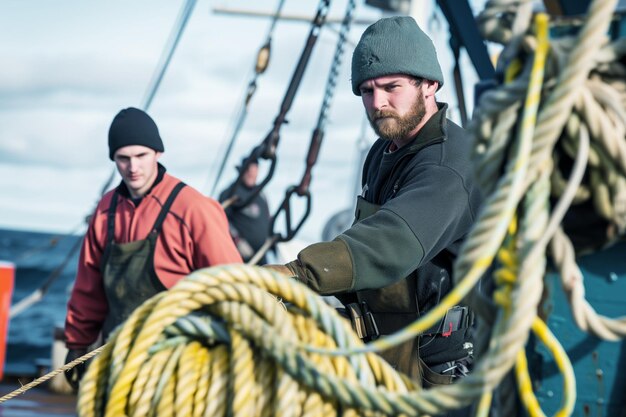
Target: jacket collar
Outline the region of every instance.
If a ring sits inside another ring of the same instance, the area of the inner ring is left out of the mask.
[[[166,168],[158,162],[158,169],[157,176],[154,182],[146,194],[146,195],[150,194],[154,187],[162,181],[164,176],[166,172]],[[130,193],[126,185],[122,179],[117,188],[117,192],[122,196],[126,198],[131,198]]]
[[[412,151],[417,150],[433,142],[445,140],[447,133],[447,120],[446,116],[448,105],[444,103],[437,102],[438,110],[426,123],[411,142],[406,146]]]

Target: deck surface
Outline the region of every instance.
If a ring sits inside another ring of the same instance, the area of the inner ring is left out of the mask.
[[[76,417],[76,395],[66,395],[53,393],[44,387],[35,387],[18,396],[8,400],[0,404],[0,417],[21,417],[42,416],[65,417]],[[3,396],[21,387],[19,381],[3,382],[0,385],[0,396]],[[30,381],[23,381],[24,385]]]

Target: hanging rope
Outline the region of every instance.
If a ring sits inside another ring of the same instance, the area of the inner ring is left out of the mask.
[[[607,14],[613,11],[615,2],[594,2],[590,7],[588,20],[575,41],[569,37],[553,40],[551,49],[552,57],[547,66],[546,84],[553,100],[544,105],[543,117],[533,152],[533,173],[551,166],[552,199],[564,195],[567,187],[574,188],[571,212],[584,216],[585,223],[606,231],[593,239],[581,239],[581,236],[596,236],[582,228],[570,227],[570,231],[580,244],[577,250],[562,226],[558,227],[550,243],[550,252],[559,272],[577,325],[583,330],[608,340],[617,340],[626,336],[626,317],[612,319],[598,315],[593,308],[584,298],[585,291],[581,272],[575,261],[577,253],[595,251],[616,241],[624,235],[626,216],[626,145],[625,137],[626,111],[626,87],[623,82],[626,69],[620,58],[626,56],[626,40],[620,39],[609,43],[606,37],[608,23]],[[478,139],[477,156],[479,177],[485,189],[494,188],[493,176],[498,170],[506,151],[507,130],[512,128],[515,119],[510,117],[518,105],[527,77],[521,77],[510,85],[506,85],[501,89],[484,95],[474,127]],[[515,1],[499,1],[486,10],[482,20],[489,23],[484,26],[485,35],[492,40],[514,40],[513,31],[501,22],[515,22]],[[582,139],[589,132],[591,139],[589,156],[585,162],[587,174],[577,184],[565,179],[572,174],[572,161],[577,157]],[[536,43],[530,36],[517,39],[512,48],[507,47],[503,53],[506,59],[532,47]],[[527,183],[534,181],[536,177],[528,176]],[[561,84],[555,86],[557,75]]]
[[[238,208],[246,207],[262,190],[272,178],[276,164],[276,150],[280,137],[280,129],[285,122],[287,114],[290,109],[301,82],[320,31],[325,22],[329,10],[330,0],[321,0],[318,6],[317,13],[312,21],[310,31],[286,92],[283,98],[279,112],[274,121],[273,127],[262,142],[256,146],[240,166],[238,178],[230,189],[230,194],[221,205],[226,208],[232,205]],[[260,159],[270,160],[270,166],[265,178],[261,182],[254,186],[245,201],[240,201],[232,194],[243,180],[243,176],[252,162]]]
[[[250,260],[248,264],[255,265],[276,242],[285,242],[291,240],[298,232],[310,214],[311,206],[311,194],[309,189],[312,178],[312,169],[316,163],[325,133],[325,128],[329,111],[337,84],[337,79],[345,46],[346,39],[354,16],[355,4],[354,0],[349,0],[346,6],[346,11],[341,26],[326,85],[325,91],[316,126],[313,131],[307,155],[305,161],[306,167],[299,184],[288,187],[285,193],[285,197],[272,217],[270,228],[271,232],[265,243]],[[291,207],[291,200],[294,195],[305,199],[305,210],[297,224],[293,221]],[[281,235],[276,229],[276,221],[283,212],[285,223],[285,233]]]
[[[65,256],[62,262],[44,279],[43,284],[31,293],[14,304],[10,307],[9,316],[10,319],[14,318],[25,311],[33,305],[41,301],[48,292],[50,288],[62,274],[81,246],[82,239],[77,239]],[[50,239],[50,243],[44,247],[37,248],[22,255],[20,259],[31,256],[35,253],[51,249],[56,246],[61,236],[55,236]],[[88,225],[91,214],[76,227],[66,235],[74,236],[87,222]],[[101,189],[101,196],[107,190],[115,175],[115,168]]]
[[[106,346],[102,346],[86,354],[41,377],[38,378],[16,390],[13,391],[5,395],[0,398],[0,404],[25,393],[29,390],[48,381],[56,376],[61,374],[73,368],[78,365],[87,361],[93,357],[97,356]]]
[[[461,124],[462,127],[467,128],[468,116],[465,101],[464,87],[461,69],[460,58],[460,46],[457,39],[454,37],[450,39],[450,44],[454,59],[453,76],[458,105]]]
[[[196,4],[197,0],[187,0],[183,5],[173,29],[164,48],[160,61],[147,88],[140,108],[147,112],[148,111],[157,92],[160,86],[166,71],[170,63],[191,15]],[[116,169],[114,168],[107,180],[101,189],[100,195],[104,195],[111,185],[116,175]]]
[[[594,65],[598,65],[591,76],[602,67],[597,60],[607,54],[597,48],[606,42],[605,35],[615,3],[601,3],[596,1],[591,5],[588,19],[575,41],[571,38],[552,40],[551,59],[546,66],[546,96],[551,93],[543,109],[536,132],[532,157],[533,162],[526,180],[526,187],[535,180],[550,178],[553,185],[556,178],[570,176],[569,181],[560,181],[564,185],[558,188],[552,187],[553,198],[559,198],[559,202],[553,210],[553,222],[546,228],[543,240],[553,239],[550,244],[553,257],[557,264],[561,263],[555,249],[555,244],[566,236],[560,231],[559,222],[578,193],[577,189],[583,178],[588,155],[585,144],[588,140],[586,135],[587,129],[579,123],[579,112],[576,108],[576,95],[584,96],[585,80]],[[499,89],[488,93],[482,98],[474,123],[474,134],[477,139],[476,154],[478,176],[484,189],[491,190],[497,187],[494,181],[506,158],[511,133],[517,120],[520,99],[528,82],[528,75],[524,75]],[[495,2],[498,8],[488,9],[484,14],[491,23],[498,22],[505,27],[492,27],[491,39],[505,39],[509,42],[502,54],[501,62],[506,63],[536,47],[536,39],[523,35],[528,22],[530,3],[523,1],[517,14],[513,14],[518,3],[508,2]],[[585,306],[584,310],[572,303],[574,315],[583,330],[590,329],[595,335],[607,334],[608,329],[617,330],[621,327],[620,335],[624,335],[624,319],[599,321],[589,305],[583,301],[582,278],[576,283],[579,289],[575,293],[580,304]],[[569,142],[575,142],[567,156],[575,158],[574,167],[561,174],[559,163],[552,164],[549,158],[559,161],[559,149]],[[623,127],[624,119],[615,126],[617,132],[623,132],[615,143],[624,142]],[[476,309],[485,311],[484,299],[474,296]],[[486,346],[488,332],[483,328],[479,334],[485,341],[481,344]],[[501,398],[515,398],[505,389]],[[561,275],[564,282],[572,276],[562,271]],[[573,263],[573,250],[567,259]],[[536,408],[532,400],[526,405]],[[562,51],[565,45],[569,46],[566,53]],[[594,323],[595,329],[591,328],[587,323]],[[583,310],[588,319],[581,317]],[[506,26],[503,22],[510,22],[510,28]],[[527,391],[521,397],[529,396]],[[484,404],[489,402],[483,396]],[[598,113],[592,117],[602,117]],[[574,131],[573,126],[581,127]],[[563,285],[567,292],[569,286]],[[614,333],[613,338],[620,336]]]
[[[229,141],[210,193],[211,195],[215,195],[217,186],[221,178],[228,159],[248,113],[249,104],[257,88],[257,80],[259,76],[265,72],[269,64],[271,48],[271,43],[274,30],[281,13],[285,0],[280,0],[276,10],[271,21],[265,41],[259,50],[257,54],[253,76],[247,87],[246,93],[242,104],[239,109],[237,118],[233,132]]]

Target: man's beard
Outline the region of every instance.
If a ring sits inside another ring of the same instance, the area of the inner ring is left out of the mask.
[[[409,111],[404,116],[399,116],[396,112],[388,110],[380,110],[368,117],[370,124],[378,136],[383,139],[391,141],[402,141],[408,138],[408,135],[417,127],[424,117],[426,112],[424,95],[420,91]],[[376,122],[381,119],[380,123]]]

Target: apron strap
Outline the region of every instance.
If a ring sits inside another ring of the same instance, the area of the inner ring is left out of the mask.
[[[180,181],[174,188],[163,206],[161,211],[152,229],[153,232],[159,232],[163,222],[174,200],[180,191],[186,184]],[[106,247],[114,240],[115,224],[115,217],[118,200],[118,192],[115,191],[110,204],[107,215],[107,236]]]
[[[170,208],[181,189],[187,185],[183,182],[179,182],[174,188],[168,198],[164,204],[160,213],[156,220],[151,233],[158,234],[166,217],[168,213]]]
[[[119,192],[115,191],[112,198],[108,211],[107,218],[107,235],[106,246],[108,247],[110,243],[112,243],[114,239],[115,223],[115,217],[118,199],[118,193]]]

